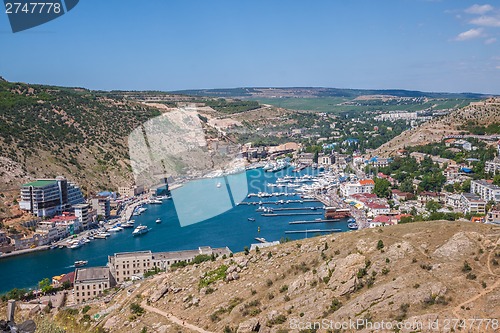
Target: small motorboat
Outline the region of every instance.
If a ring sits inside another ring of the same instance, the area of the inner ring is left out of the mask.
[[[254,220],[255,222],[255,218],[253,218],[249,217],[248,220],[249,221],[253,222]]]
[[[75,267],[82,267],[88,264],[88,261],[84,260],[77,260],[79,261],[75,261],[74,264]]]
[[[352,230],[357,230],[359,226],[358,225],[357,223],[353,222],[348,224],[348,228]]]
[[[155,222],[158,224],[162,222],[160,218],[157,218]]]

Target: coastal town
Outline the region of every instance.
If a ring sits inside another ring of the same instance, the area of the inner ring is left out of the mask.
[[[246,162],[248,170],[258,169],[276,175],[275,181],[267,184],[269,190],[248,194],[248,199],[237,204],[256,204],[264,217],[283,215],[296,216],[313,214],[304,210],[314,209],[314,214],[320,214],[320,218],[289,223],[305,225],[304,233],[311,235],[337,231],[336,222],[347,219],[349,229],[379,228],[422,220],[444,219],[496,224],[500,224],[500,180],[496,175],[500,169],[500,142],[495,141],[499,136],[476,136],[471,139],[444,137],[441,143],[443,150],[455,153],[494,149],[495,156],[484,163],[484,169],[480,171],[486,178],[478,178],[475,166],[479,160],[470,157],[459,163],[452,159],[416,151],[399,150],[395,156],[380,157],[367,150],[363,153],[355,149],[358,139],[348,139],[338,143],[316,143],[321,149],[311,152],[307,146],[293,141],[274,146],[241,145],[239,154]],[[161,184],[147,189],[142,185],[122,186],[116,191],[102,191],[93,196],[85,198],[78,184],[60,176],[53,179],[37,179],[22,185],[17,203],[19,208],[32,218],[21,223],[27,233],[18,233],[13,227],[0,231],[0,259],[31,252],[62,248],[77,249],[92,241],[99,241],[127,228],[134,229],[132,235],[146,233],[148,228],[134,224],[134,216],[146,211],[148,205],[155,205],[171,199],[171,189],[166,178]],[[164,271],[174,264],[189,263],[200,258],[228,257],[232,252],[229,248],[213,249],[208,246],[195,250],[158,253],[146,251],[110,254],[107,266],[88,267],[85,260],[75,261],[75,271],[52,277],[51,286],[56,289],[63,285],[74,289],[69,295],[65,292],[58,305],[87,302],[107,293],[110,288],[143,278],[151,272]],[[257,239],[258,243],[252,245],[252,249],[275,245],[277,240]],[[282,195],[295,196],[297,200],[262,201],[268,198]],[[333,226],[326,229],[308,228],[315,223],[325,223]],[[300,203],[296,208],[273,208],[293,202]],[[423,172],[415,177],[401,176],[400,169],[406,173]],[[320,206],[300,208],[311,202],[318,202]]]

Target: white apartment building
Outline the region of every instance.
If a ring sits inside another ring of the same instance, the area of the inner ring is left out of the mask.
[[[489,201],[500,202],[500,187],[496,185],[491,184],[483,180],[472,180],[471,183],[470,193],[475,193],[480,197],[487,202]]]
[[[340,186],[340,190],[343,197],[348,197],[354,194],[365,193],[372,193],[375,184],[373,180],[369,179],[364,179],[357,182],[342,183]]]
[[[486,212],[486,201],[482,199],[477,195],[472,193],[463,193],[461,196],[461,205],[463,213],[465,214],[469,213],[474,214],[485,214]]]
[[[85,230],[89,228],[91,224],[91,220],[89,215],[89,211],[90,205],[86,203],[82,203],[84,204],[78,204],[73,206],[75,216],[78,218],[83,230]]]

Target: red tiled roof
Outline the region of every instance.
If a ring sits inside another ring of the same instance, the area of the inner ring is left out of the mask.
[[[389,216],[383,215],[377,215],[372,221],[372,222],[381,223],[389,223],[391,219]]]
[[[374,181],[371,179],[364,179],[359,181],[360,185],[374,185]]]

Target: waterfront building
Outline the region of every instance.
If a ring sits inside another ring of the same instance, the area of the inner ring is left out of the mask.
[[[110,216],[111,209],[110,206],[110,198],[106,196],[98,196],[91,199],[92,207],[92,209],[96,210],[97,215],[100,216],[105,217],[103,218],[108,219]]]
[[[221,256],[225,254],[228,255],[232,252],[226,247],[213,249],[208,246],[206,247],[200,247],[196,250],[191,250],[164,252],[154,253],[150,251],[142,251],[115,253],[113,256],[108,256],[108,265],[115,280],[119,283],[135,278],[141,278],[145,272],[158,268],[158,269],[165,270],[173,264],[183,261],[189,263],[198,255],[212,255]]]
[[[83,194],[78,186],[62,177],[58,177],[55,179],[41,179],[22,185],[21,190],[21,200],[19,204],[20,209],[31,212],[30,213],[39,217],[53,216],[68,209],[73,205],[85,202],[84,201]]]
[[[373,180],[371,179],[363,179],[356,182],[344,183],[340,185],[340,189],[342,196],[347,197],[348,197],[355,194],[364,193],[372,193],[375,184]]]
[[[79,218],[75,214],[67,212],[63,212],[61,216],[56,216],[49,220],[49,222],[54,222],[56,226],[57,227],[61,229],[66,229],[66,233],[72,235],[78,233],[82,230],[82,225]]]
[[[335,155],[331,154],[329,155],[324,155],[319,157],[319,161],[318,162],[323,165],[331,165],[335,163]]]
[[[470,192],[479,195],[483,200],[488,201],[500,202],[500,187],[496,185],[490,183],[484,180],[471,180]]]
[[[99,296],[103,291],[112,287],[116,284],[109,267],[103,266],[99,267],[79,268],[75,270],[74,287],[74,295],[76,303],[81,303]]]
[[[90,205],[86,203],[81,203],[83,204],[78,204],[73,206],[75,216],[78,218],[79,222],[81,225],[82,229],[87,230],[90,226],[92,221],[90,217],[89,212]]]
[[[38,225],[35,231],[35,233],[42,236],[42,241],[39,245],[44,245],[49,244],[62,238],[67,234],[65,230],[56,226],[55,222],[45,221],[41,221]]]
[[[121,197],[133,197],[141,194],[144,193],[144,185],[135,185],[133,186],[122,186],[118,188],[118,192]]]

